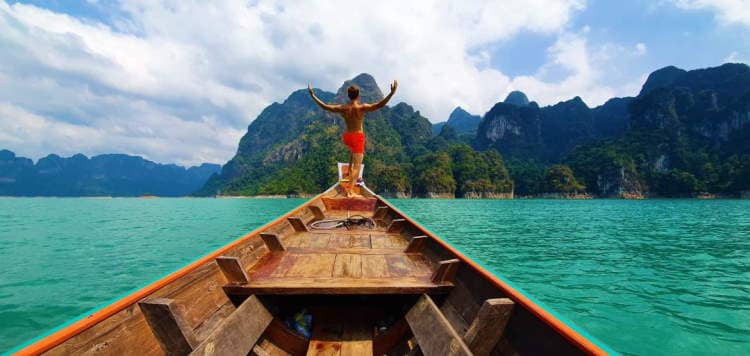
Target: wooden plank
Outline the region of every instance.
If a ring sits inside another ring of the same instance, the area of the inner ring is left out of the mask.
[[[460,313],[447,297],[440,307],[440,309],[443,314],[457,333],[460,335],[465,335],[467,331],[469,326]]]
[[[332,238],[332,234],[328,233],[306,233],[301,239],[299,246],[300,248],[317,249],[327,248]]]
[[[327,247],[328,249],[349,248],[350,246],[350,235],[338,234],[331,234]]]
[[[287,221],[291,224],[295,231],[300,232],[308,232],[309,230],[307,226],[301,218],[297,217],[288,217]]]
[[[153,333],[165,354],[170,355],[184,355],[190,353],[198,343],[191,329],[188,324],[184,319],[182,310],[174,303],[172,299],[162,298],[155,298],[141,301],[138,304]]]
[[[321,208],[315,205],[312,204],[308,206],[308,208],[312,213],[314,217],[315,218],[311,221],[317,221],[325,219],[325,215]]]
[[[337,254],[335,260],[333,270],[333,277],[343,277],[358,278],[362,277],[362,256],[355,254]]]
[[[363,355],[361,356],[373,355],[373,330],[367,325],[360,323],[345,324],[342,336],[341,355]]]
[[[480,356],[489,355],[497,343],[501,340],[514,307],[514,302],[507,298],[497,298],[485,300],[476,317],[467,331],[464,337],[465,342],[473,353]]]
[[[278,235],[270,233],[261,233],[260,235],[266,245],[270,251],[274,251],[275,252],[280,251],[284,251],[285,249],[284,245],[283,245],[278,236]]]
[[[331,277],[336,255],[334,254],[307,254],[305,255],[298,255],[295,262],[289,269],[285,276],[292,277]]]
[[[432,279],[432,281],[436,283],[449,282],[453,282],[459,265],[461,260],[455,259],[439,261],[438,267],[434,273]]]
[[[421,296],[417,303],[407,312],[405,318],[418,342],[420,348],[425,355],[472,355],[470,350],[440,311],[428,295]]]
[[[427,236],[422,235],[420,236],[413,236],[405,250],[405,252],[410,253],[417,253],[421,252],[424,248],[428,239]]]
[[[308,356],[336,356],[341,355],[341,337],[343,332],[343,328],[341,324],[323,323],[317,322],[319,323],[314,324],[313,334],[306,354]]]
[[[375,210],[374,214],[373,215],[373,220],[381,220],[385,217],[389,210],[389,208],[385,206],[378,206]]]
[[[408,255],[402,254],[390,254],[385,256],[387,263],[389,274],[394,277],[403,277],[420,275],[424,274],[425,269],[421,268],[414,263]]]
[[[258,295],[355,295],[411,294],[441,294],[448,293],[453,286],[449,284],[443,284],[437,285],[428,281],[421,281],[417,279],[374,279],[352,278],[285,278],[263,282],[251,282],[245,285],[229,285],[223,286],[224,293],[231,296]]]
[[[259,356],[271,356],[271,354],[259,345],[255,345],[254,347],[253,345],[252,354],[250,355]]]
[[[389,277],[387,261],[384,255],[361,255],[362,263],[362,274],[364,278],[385,278]]]
[[[376,198],[353,197],[355,198],[338,197],[334,198],[322,197],[321,199],[326,207],[327,210],[340,210],[363,211],[374,211],[377,200]]]
[[[371,243],[370,236],[369,234],[365,234],[363,235],[350,235],[350,240],[349,247],[352,248],[371,248]]]
[[[239,258],[235,257],[220,256],[215,259],[218,266],[222,273],[229,283],[240,284],[244,284],[249,281],[248,277],[243,267],[241,266]]]
[[[408,243],[405,238],[399,235],[387,235],[385,239],[385,244],[386,248],[397,249],[403,250],[408,244]]]
[[[389,233],[398,233],[402,231],[406,224],[406,220],[404,219],[395,219],[393,220],[392,220],[387,229],[388,234]]]
[[[386,248],[386,235],[374,234],[375,235],[371,235],[371,247],[374,249],[382,249]]]
[[[261,336],[273,318],[271,314],[259,300],[254,296],[250,296],[205,340],[190,354],[193,355],[247,355]]]
[[[402,251],[391,249],[374,249],[363,247],[341,248],[335,248],[329,247],[312,249],[308,248],[288,247],[285,253],[298,255],[311,254],[324,254],[329,253],[336,254],[340,253],[347,254],[372,255],[384,255],[402,253]],[[406,255],[422,255],[420,254],[410,253]]]

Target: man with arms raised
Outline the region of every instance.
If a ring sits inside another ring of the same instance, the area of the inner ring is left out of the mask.
[[[311,86],[308,84],[308,90],[313,100],[323,109],[332,112],[338,113],[344,118],[346,125],[346,131],[342,137],[344,144],[349,147],[351,154],[349,164],[348,177],[347,177],[349,184],[344,186],[347,192],[347,196],[351,196],[354,182],[361,183],[358,179],[360,173],[364,155],[365,141],[364,127],[363,122],[365,113],[377,110],[385,106],[394,94],[397,88],[398,83],[394,80],[390,88],[390,93],[380,101],[376,103],[359,103],[359,88],[353,84],[348,88],[347,92],[350,102],[346,104],[338,105],[334,105],[326,104],[316,97]]]

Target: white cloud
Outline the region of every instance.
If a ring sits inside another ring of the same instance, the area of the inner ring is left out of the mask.
[[[623,76],[617,69],[628,65],[628,61],[635,57],[640,56],[638,43],[634,52],[620,45],[609,43],[593,46],[589,42],[586,37],[588,31],[585,27],[580,33],[565,32],[560,35],[557,40],[548,50],[548,61],[534,75],[514,77],[509,84],[509,90],[520,90],[525,92],[531,100],[536,100],[543,104],[552,104],[570,99],[574,96],[580,96],[591,107],[599,105],[612,97],[633,95],[637,93],[645,79],[645,75],[635,79],[627,78],[624,85],[612,86],[603,83],[609,80]],[[560,79],[556,79],[554,74],[564,73]],[[643,49],[645,53],[645,44]]]
[[[732,51],[724,60],[724,62],[735,63],[745,63],[749,62],[746,57],[745,57],[741,55],[736,51]]]
[[[750,26],[750,1],[746,0],[671,0],[680,8],[691,10],[710,10],[715,12],[716,18],[719,22],[726,25],[731,24],[737,24],[746,26]]]
[[[198,163],[203,161],[224,162],[234,154],[238,140],[251,120],[273,101],[281,101],[292,91],[309,83],[333,91],[345,80],[361,72],[372,73],[384,89],[392,78],[401,81],[396,101],[407,101],[433,121],[442,121],[457,104],[481,114],[513,88],[526,91],[532,99],[546,105],[580,94],[591,106],[623,91],[603,85],[607,46],[593,47],[586,41],[587,29],[575,34],[568,29],[571,16],[586,5],[579,0],[532,0],[440,2],[415,1],[345,2],[287,2],[278,0],[191,2],[124,0],[115,11],[124,15],[108,24],[75,18],[28,5],[0,3],[0,101],[5,108],[0,120],[10,120],[24,128],[0,137],[0,145],[37,157],[49,152],[94,154],[108,152],[136,153],[160,162]],[[549,61],[535,76],[511,77],[491,66],[487,46],[512,38],[523,30],[558,36],[557,42],[549,49]],[[38,126],[83,132],[77,137],[49,133],[46,137]],[[35,117],[35,124],[27,127],[17,121]],[[563,73],[562,77],[550,79],[553,71]]]
[[[634,54],[639,56],[644,55],[646,54],[647,50],[647,48],[645,44],[640,42],[635,45]]]

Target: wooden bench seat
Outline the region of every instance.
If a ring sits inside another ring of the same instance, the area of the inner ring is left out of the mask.
[[[407,253],[394,250],[369,250],[362,253],[355,253],[350,249],[344,249],[345,253],[333,250],[317,253],[291,250],[270,254],[248,272],[248,283],[230,283],[223,288],[228,295],[309,294],[430,294],[448,292],[453,285],[450,281],[442,280],[434,281],[433,276],[437,267],[432,265],[424,256],[418,253]]]
[[[441,294],[448,293],[453,286],[453,283],[434,283],[430,281],[422,281],[414,279],[362,279],[340,278],[298,278],[294,279],[283,279],[259,282],[253,282],[243,285],[224,285],[224,291],[229,295],[305,295],[328,294],[350,295],[361,294],[366,295],[389,294]]]

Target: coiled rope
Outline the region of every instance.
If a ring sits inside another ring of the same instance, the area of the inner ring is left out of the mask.
[[[344,219],[333,219],[321,220],[313,222],[309,226],[314,229],[334,229],[343,227],[348,230],[354,227],[358,227],[362,226],[372,230],[376,226],[373,220],[367,217],[360,215],[353,215],[349,217]]]

